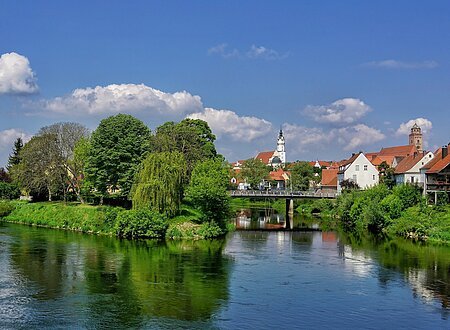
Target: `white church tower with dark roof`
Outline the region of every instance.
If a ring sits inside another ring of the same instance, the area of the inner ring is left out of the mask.
[[[284,166],[286,162],[285,140],[281,127],[280,130],[277,142],[277,147],[276,152],[277,150],[277,155],[281,161],[281,162]]]

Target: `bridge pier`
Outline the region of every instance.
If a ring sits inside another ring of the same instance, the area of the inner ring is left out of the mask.
[[[293,198],[286,198],[286,209],[285,228],[287,229],[291,229],[293,228],[293,224],[294,206],[294,202]]]

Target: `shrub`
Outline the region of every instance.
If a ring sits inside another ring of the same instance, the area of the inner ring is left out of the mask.
[[[388,195],[390,196],[386,196],[381,202],[380,205],[383,212],[391,219],[396,219],[400,217],[401,213],[404,208],[403,203],[399,196],[395,195]]]
[[[115,226],[116,234],[121,237],[130,238],[163,238],[167,229],[168,225],[164,217],[160,213],[145,209],[139,209],[137,210],[127,210],[120,212],[117,216],[116,224]]]
[[[420,200],[421,195],[417,187],[409,184],[402,184],[404,185],[399,185],[393,188],[393,194],[399,197],[403,204],[403,209],[406,209],[417,204]]]
[[[17,185],[12,183],[2,182],[0,182],[0,199],[17,199],[20,195],[20,191]]]
[[[8,215],[13,211],[15,207],[10,203],[5,201],[0,201],[0,217],[3,217]]]

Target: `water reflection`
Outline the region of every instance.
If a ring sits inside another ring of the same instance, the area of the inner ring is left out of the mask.
[[[61,304],[54,313],[61,313],[65,318],[77,317],[90,327],[112,327],[116,326],[139,327],[156,317],[190,321],[197,320],[208,320],[228,299],[230,260],[222,255],[224,240],[193,242],[175,242],[163,243],[151,241],[121,241],[114,238],[96,237],[56,231],[31,228],[20,226],[7,227],[13,239],[9,247],[11,265],[16,276],[24,279],[37,289],[32,295],[36,303],[62,300],[66,305]],[[69,315],[72,310],[77,310],[77,316]]]

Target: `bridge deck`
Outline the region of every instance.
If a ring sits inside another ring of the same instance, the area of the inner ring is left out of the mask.
[[[229,192],[231,197],[238,198],[280,198],[289,199],[312,198],[336,198],[337,194],[335,193],[324,193],[318,192],[298,191],[278,190],[270,191],[248,190],[234,190]]]

